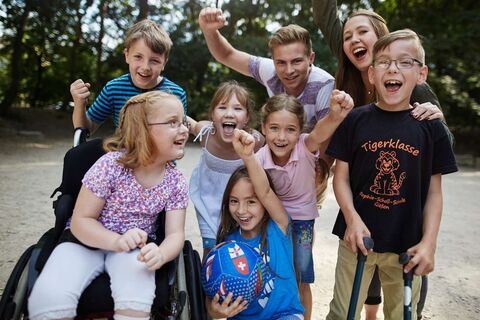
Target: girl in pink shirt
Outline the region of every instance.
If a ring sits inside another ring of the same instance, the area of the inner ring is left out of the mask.
[[[301,103],[295,98],[286,94],[282,94],[269,98],[261,110],[262,130],[266,140],[266,145],[259,150],[256,155],[263,167],[271,175],[276,192],[292,220],[296,267],[300,274],[300,295],[305,311],[305,319],[309,319],[312,306],[312,296],[309,284],[314,282],[314,273],[312,253],[313,235],[313,228],[315,219],[318,215],[316,204],[315,183],[315,164],[317,157],[325,157],[317,150],[324,150],[328,144],[330,138],[336,129],[353,107],[353,101],[349,95],[342,91],[333,90],[330,100],[330,113],[319,121],[310,133],[301,133],[305,122],[305,112]]]

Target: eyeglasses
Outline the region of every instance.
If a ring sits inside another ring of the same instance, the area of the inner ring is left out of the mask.
[[[422,62],[416,59],[412,58],[402,58],[400,59],[391,60],[389,59],[374,60],[372,64],[375,69],[382,70],[386,70],[390,67],[392,62],[394,62],[396,67],[399,69],[411,69],[415,64],[415,63],[421,66],[423,66]]]
[[[146,124],[149,126],[160,125],[167,125],[171,128],[173,129],[177,129],[181,127],[181,125],[184,125],[188,130],[190,127],[190,125],[187,119],[187,117],[183,117],[182,121],[175,120],[171,120],[167,122],[162,122],[150,123]]]

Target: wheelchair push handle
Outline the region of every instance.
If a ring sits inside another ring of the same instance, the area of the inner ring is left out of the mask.
[[[74,129],[73,147],[75,147],[82,143],[85,143],[87,139],[88,137],[89,139],[90,134],[89,130],[86,128],[78,127]]]

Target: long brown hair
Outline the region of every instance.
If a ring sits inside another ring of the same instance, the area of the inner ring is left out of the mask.
[[[354,101],[356,106],[364,105],[373,101],[365,95],[365,86],[360,72],[347,57],[343,49],[343,31],[346,21],[357,16],[365,16],[371,24],[378,39],[389,33],[385,20],[378,14],[371,10],[359,9],[351,14],[343,24],[342,33],[342,49],[339,50],[338,65],[335,77],[336,81],[336,88],[344,91],[350,94]]]
[[[181,104],[180,100],[174,95],[159,91],[150,91],[130,98],[122,109],[119,116],[119,123],[118,127],[113,135],[105,140],[103,146],[106,151],[123,151],[126,153],[117,161],[124,166],[133,169],[141,166],[152,164],[158,151],[154,142],[150,134],[150,130],[148,124],[148,116],[167,99],[173,99]]]
[[[239,180],[245,178],[250,179],[246,166],[241,166],[235,170],[228,181],[223,195],[221,208],[220,211],[221,218],[216,240],[217,244],[225,241],[227,236],[233,232],[239,227],[237,222],[233,218],[231,212],[230,214],[229,205],[230,195],[233,188]],[[268,222],[270,215],[265,209],[265,214],[261,222],[260,235],[261,233],[260,250],[262,255],[268,255],[268,243],[266,237],[266,233]],[[271,189],[275,191],[271,178],[266,171],[267,178]]]

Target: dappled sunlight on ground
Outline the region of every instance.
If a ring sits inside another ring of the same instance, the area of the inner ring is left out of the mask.
[[[41,131],[42,135],[25,136],[17,134],[16,124],[5,130],[4,120],[0,129],[0,244],[2,248],[0,260],[0,291],[2,291],[12,268],[23,251],[30,245],[36,242],[45,231],[53,226],[54,218],[51,195],[52,191],[60,184],[64,154],[71,146],[73,132],[69,114],[52,118],[52,113],[48,112],[44,114],[36,113],[27,120],[35,124],[34,128],[21,128],[25,130]],[[480,268],[480,252],[477,248],[480,241],[480,217],[476,201],[480,184],[480,171],[463,166],[460,172],[443,177],[444,207],[443,216],[436,257],[436,268],[430,279],[424,319],[448,320],[453,319],[478,319],[480,314]],[[332,296],[334,271],[338,241],[331,233],[338,209],[330,184],[325,202],[315,225],[314,257],[316,273],[316,280],[312,287],[314,298],[313,319],[324,319]],[[178,161],[178,167],[189,178],[199,158],[201,149],[197,144],[188,143],[184,159]],[[202,255],[200,235],[193,206],[190,202],[187,213],[186,238],[191,240],[194,247]],[[105,127],[103,132],[113,132],[112,128]]]

